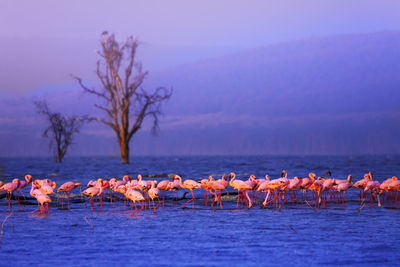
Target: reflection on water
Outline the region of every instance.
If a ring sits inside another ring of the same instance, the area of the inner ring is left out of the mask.
[[[196,199],[195,209],[181,209],[182,201],[173,207],[168,199],[166,208],[159,208],[156,213],[148,210],[139,212],[137,219],[129,216],[129,212],[107,203],[102,211],[97,208],[94,212],[78,201],[71,203],[71,210],[62,210],[54,205],[50,209],[50,216],[36,217],[30,213],[36,206],[26,206],[24,211],[17,211],[5,222],[0,253],[10,264],[25,265],[40,262],[50,265],[70,263],[84,265],[144,265],[153,264],[216,265],[220,264],[241,265],[245,264],[264,265],[287,264],[296,265],[339,265],[352,264],[397,265],[400,258],[398,250],[400,210],[386,203],[382,209],[368,202],[359,213],[358,190],[354,190],[349,193],[349,200],[345,205],[330,204],[327,208],[312,209],[306,205],[287,205],[278,210],[271,207],[263,209],[258,206],[251,209],[236,209],[235,200],[223,201],[223,210],[206,207],[201,199]],[[247,179],[250,173],[262,178],[267,173],[273,178],[278,177],[283,169],[287,170],[289,176],[306,176],[311,170],[322,176],[329,167],[335,178],[345,179],[350,172],[356,181],[371,169],[376,179],[381,181],[393,175],[400,175],[400,156],[373,156],[347,157],[330,156],[288,157],[284,156],[210,157],[136,157],[130,165],[121,165],[119,158],[67,158],[63,164],[57,164],[48,159],[33,158],[15,159],[1,159],[0,164],[4,182],[29,173],[35,178],[50,177],[59,184],[71,179],[86,183],[89,179],[119,177],[128,174],[134,176],[139,173],[158,179],[164,179],[169,173],[180,173],[185,178],[197,178],[234,171],[245,176],[240,179]],[[6,199],[1,199],[0,221],[8,215]],[[199,191],[196,197],[201,198],[203,192]]]

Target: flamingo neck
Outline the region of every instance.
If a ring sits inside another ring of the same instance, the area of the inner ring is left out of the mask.
[[[232,177],[230,180],[229,185],[232,186],[232,182],[235,180],[236,176],[234,173]]]
[[[184,188],[182,182],[182,178],[180,176],[176,176],[176,177],[179,181],[179,183],[180,187]]]

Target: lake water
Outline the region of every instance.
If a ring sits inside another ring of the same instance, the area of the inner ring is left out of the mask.
[[[129,216],[130,212],[115,208],[107,201],[102,211],[98,208],[93,212],[76,198],[68,211],[52,204],[49,216],[38,217],[31,214],[37,205],[25,205],[24,211],[19,211],[16,204],[11,208],[15,211],[4,224],[0,253],[3,265],[16,265],[25,266],[29,264],[56,265],[86,265],[107,266],[114,264],[121,266],[166,265],[291,265],[295,266],[314,265],[369,265],[388,266],[399,265],[400,209],[396,209],[393,203],[385,202],[381,208],[374,204],[367,203],[361,210],[357,190],[353,189],[348,193],[346,205],[330,204],[325,208],[315,209],[308,206],[287,204],[280,209],[269,207],[265,209],[257,205],[251,209],[243,208],[236,209],[236,201],[224,200],[222,210],[204,206],[203,190],[198,190],[194,209],[182,209],[183,200],[173,207],[169,199],[165,208],[159,208],[156,213],[150,210],[140,211],[137,218]],[[212,174],[217,175],[234,171],[244,181],[252,173],[261,179],[267,172],[271,178],[277,178],[283,169],[287,170],[289,177],[298,176],[305,177],[311,171],[322,176],[329,167],[333,177],[344,179],[351,173],[354,180],[359,180],[363,174],[371,170],[374,174],[374,179],[381,181],[394,175],[400,176],[400,156],[202,156],[194,157],[172,156],[168,157],[132,157],[130,165],[122,165],[119,158],[105,157],[66,158],[64,163],[58,164],[46,158],[22,158],[0,159],[0,180],[7,182],[16,177],[21,178],[28,173],[37,179],[49,177],[59,185],[68,180],[80,181],[85,185],[90,179],[120,177],[126,174],[136,177],[136,174],[161,176],[153,179],[165,179],[167,174],[178,173],[184,178],[198,179]],[[0,202],[0,221],[4,220],[8,213],[7,201],[4,197]],[[25,189],[24,194],[29,196],[29,189]]]

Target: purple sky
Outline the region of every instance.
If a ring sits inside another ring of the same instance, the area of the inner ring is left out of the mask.
[[[10,94],[31,92],[49,87],[62,87],[71,82],[70,73],[92,78],[93,68],[96,57],[94,51],[98,46],[99,35],[104,30],[115,32],[120,40],[130,35],[137,36],[142,43],[140,54],[146,69],[153,70],[161,69],[197,60],[273,43],[298,39],[346,33],[363,33],[390,30],[400,30],[400,1],[335,0],[331,1],[312,0],[304,1],[220,1],[211,0],[199,1],[100,1],[96,0],[84,1],[43,1],[18,0],[14,1],[0,1],[0,57],[2,61],[0,68],[0,93]]]
[[[133,34],[145,42],[167,45],[230,45],[257,46],[272,42],[315,36],[328,35],[340,33],[353,33],[400,29],[400,2],[396,0],[382,0],[378,1],[360,0],[356,1],[348,0],[267,1],[263,0],[244,1],[233,0],[175,1],[100,1],[96,0],[84,1],[71,0],[67,1],[46,1],[17,0],[13,1],[0,1],[0,37],[73,38],[88,39],[97,38],[104,29],[115,32],[123,36]]]
[[[166,135],[155,138],[142,134],[143,146],[137,150],[145,155],[152,144],[160,153],[232,153],[232,144],[240,143],[236,153],[371,153],[400,153],[400,145],[393,146],[400,128],[390,129],[400,117],[397,103],[400,98],[398,73],[400,68],[398,57],[400,22],[400,1],[338,0],[267,1],[263,0],[145,1],[106,1],[92,0],[84,1],[24,0],[6,1],[0,0],[0,132],[0,146],[6,147],[0,155],[33,155],[47,146],[44,140],[40,146],[27,148],[38,143],[42,126],[37,123],[31,100],[47,94],[52,99],[62,99],[51,104],[59,111],[74,105],[75,98],[80,96],[81,90],[71,78],[70,74],[78,75],[90,83],[96,82],[94,72],[100,34],[105,30],[116,33],[117,39],[123,40],[131,34],[140,39],[139,56],[149,74],[150,89],[160,85],[174,86],[174,95],[167,107],[162,126]],[[115,145],[115,140],[94,139],[92,135],[100,135],[100,129],[87,128],[83,131],[82,139],[76,147],[83,149],[75,153],[107,154],[109,150],[97,151],[98,143]],[[246,122],[239,125],[228,124],[230,118],[247,122],[254,120],[258,127],[249,132]],[[279,116],[279,112],[290,110],[277,105],[291,99],[290,105],[296,112]],[[327,111],[324,105],[330,102],[334,112],[321,122],[321,112]],[[215,128],[199,135],[196,140],[191,140],[201,126]],[[295,139],[289,134],[297,131],[307,139]],[[387,132],[389,136],[383,145],[376,141]],[[382,110],[386,113],[375,118],[364,112],[375,113]],[[353,118],[335,122],[342,113]],[[301,117],[308,111],[315,120]],[[87,140],[93,140],[93,150],[88,149]],[[242,110],[240,116],[231,114],[233,110]],[[243,99],[249,100],[248,107],[243,108]],[[361,102],[369,103],[369,109],[364,109]],[[353,140],[361,140],[357,146],[352,147]],[[209,125],[210,121],[219,125],[225,122],[224,126]],[[221,137],[227,142],[219,147]],[[228,102],[226,94],[233,91]],[[26,140],[22,144],[12,140]],[[26,132],[27,124],[32,131]],[[182,140],[187,140],[185,148]]]

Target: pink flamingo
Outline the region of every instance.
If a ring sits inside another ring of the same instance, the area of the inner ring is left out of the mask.
[[[63,209],[63,204],[65,196],[65,194],[67,194],[68,204],[68,209],[70,208],[69,205],[70,193],[74,188],[79,187],[82,185],[79,183],[75,183],[70,181],[65,183],[58,188],[57,192],[62,192],[63,194],[62,203],[62,207]]]
[[[288,179],[284,177],[283,177],[276,179],[268,181],[269,182],[265,185],[267,188],[267,194],[263,203],[263,206],[266,207],[266,206],[269,202],[274,201],[276,204],[277,206],[278,194],[278,190],[285,190],[289,184],[290,183]],[[268,200],[271,192],[274,192],[274,198],[269,201]],[[264,184],[263,187],[261,188],[264,188]]]
[[[321,203],[321,191],[323,187],[323,183],[325,179],[321,177],[320,176],[317,180],[313,180],[315,181],[308,187],[308,191],[309,190],[313,193],[313,197],[315,201],[315,205],[319,207]]]
[[[296,197],[296,191],[299,190],[302,183],[302,179],[296,176],[292,179],[288,179],[289,181],[289,183],[286,189],[289,193],[289,194],[290,197],[293,203],[295,199],[297,202]]]
[[[377,181],[369,181],[365,187],[364,190],[365,192],[369,190],[370,192],[370,201],[373,202],[374,198],[374,196],[376,196],[378,200],[378,207],[382,206],[381,205],[379,196],[380,190],[380,183]]]
[[[153,204],[154,212],[156,212],[156,208],[160,205],[160,201],[159,196],[160,192],[158,188],[156,187],[157,183],[157,181],[151,181],[151,187],[148,192],[148,194],[151,199]],[[156,207],[154,204],[154,198],[156,198],[158,199],[158,203]]]
[[[229,185],[235,189],[236,190],[238,190],[237,209],[238,207],[240,198],[240,194],[243,192],[246,197],[248,201],[248,208],[251,208],[252,204],[252,202],[249,196],[248,195],[248,190],[252,190],[252,187],[247,183],[243,181],[239,180],[235,180],[236,176],[236,174],[232,172],[229,175],[230,180]]]
[[[32,183],[31,188],[30,194],[34,197],[35,197],[38,202],[39,208],[38,206],[38,210],[40,207],[40,210],[38,214],[45,213],[49,213],[49,204],[51,201],[50,197],[47,195],[42,193],[42,191],[34,187],[36,186]],[[46,208],[44,208],[44,204],[46,204]],[[37,209],[33,211],[34,213]]]
[[[91,208],[92,212],[93,211],[94,201],[94,197],[98,196],[102,197],[101,196],[104,190],[103,181],[102,179],[97,179],[99,180],[95,181],[97,183],[92,183],[87,189],[82,192],[85,196],[89,196],[90,197],[90,201],[89,201]],[[102,201],[100,197],[100,201],[102,205]],[[102,206],[101,207],[102,209]]]
[[[265,193],[266,191],[265,187],[266,187],[267,184],[264,185],[263,188],[259,189],[261,185],[265,183],[270,181],[270,179],[267,173],[265,176],[265,180],[264,178],[260,179],[256,179],[255,181],[256,185],[254,189],[255,190],[256,190],[255,200],[255,204],[258,200],[258,196],[259,192]]]
[[[163,191],[163,207],[164,209],[165,201],[165,192],[169,190],[170,186],[170,181],[168,180],[164,180],[160,182],[159,182],[157,186],[158,189],[162,191]]]
[[[339,194],[341,193],[343,194],[342,198],[342,202],[344,205],[345,199],[345,194],[348,189],[352,187],[352,175],[348,175],[348,179],[343,182],[341,182],[338,184],[336,189]]]
[[[208,179],[201,179],[200,181],[201,187],[203,187],[205,191],[204,195],[205,205],[206,207],[207,205],[207,194],[210,190],[210,188],[209,184],[210,178],[214,180],[210,175]]]
[[[300,186],[300,189],[302,193],[302,197],[301,201],[303,204],[303,195],[304,197],[304,198],[307,202],[307,189],[314,183],[316,176],[314,173],[309,173],[308,177],[302,178],[302,182]]]
[[[372,173],[370,172],[366,174],[364,174],[364,178],[360,180],[353,184],[353,187],[359,189],[360,191],[359,195],[360,201],[363,200],[364,200],[364,190],[368,182],[372,180]]]
[[[210,175],[209,179],[208,188],[209,186],[210,193],[214,194],[214,199],[211,206],[212,208],[214,203],[215,202],[219,203],[222,210],[221,194],[221,191],[226,189],[226,186],[225,186],[221,183],[217,181],[215,181]],[[212,192],[213,189],[215,193]]]
[[[192,208],[194,208],[194,202],[195,198],[194,196],[193,189],[199,189],[201,188],[201,184],[193,180],[189,179],[185,180],[182,184],[182,178],[178,175],[176,175],[175,178],[179,180],[179,185],[181,188],[190,190],[192,195],[192,198],[186,202],[184,204],[182,208],[185,208],[186,204],[190,202],[192,202]]]
[[[41,180],[36,180],[32,183],[35,185],[35,188],[38,188],[43,194],[48,195],[54,194],[54,190],[56,187],[56,183],[51,181],[50,179],[45,179]]]
[[[1,185],[0,191],[6,191],[6,192],[8,195],[8,200],[9,212],[11,212],[11,204],[10,199],[11,201],[11,196],[12,192],[18,189],[20,182],[20,180],[18,179],[12,179],[14,180],[10,183],[7,183],[2,186]]]
[[[23,181],[20,180],[20,183],[17,189],[17,195],[16,193],[18,204],[19,202],[19,194],[20,190],[28,185],[32,182],[32,176],[28,174],[24,176],[25,180],[26,181],[21,180]],[[22,190],[21,193],[23,196]]]
[[[172,178],[172,182],[170,182],[169,186],[169,190],[173,192],[172,199],[172,205],[173,203],[174,197],[174,193],[176,196],[176,200],[178,200],[178,191],[181,187],[180,186],[178,178],[177,180],[177,175],[176,175]]]
[[[126,192],[125,194],[126,198],[130,200],[134,203],[135,209],[134,211],[132,207],[132,211],[130,215],[132,216],[133,213],[136,212],[136,216],[137,216],[138,208],[137,210],[136,202],[145,201],[144,197],[143,196],[140,192],[135,190],[131,188],[129,188]]]

